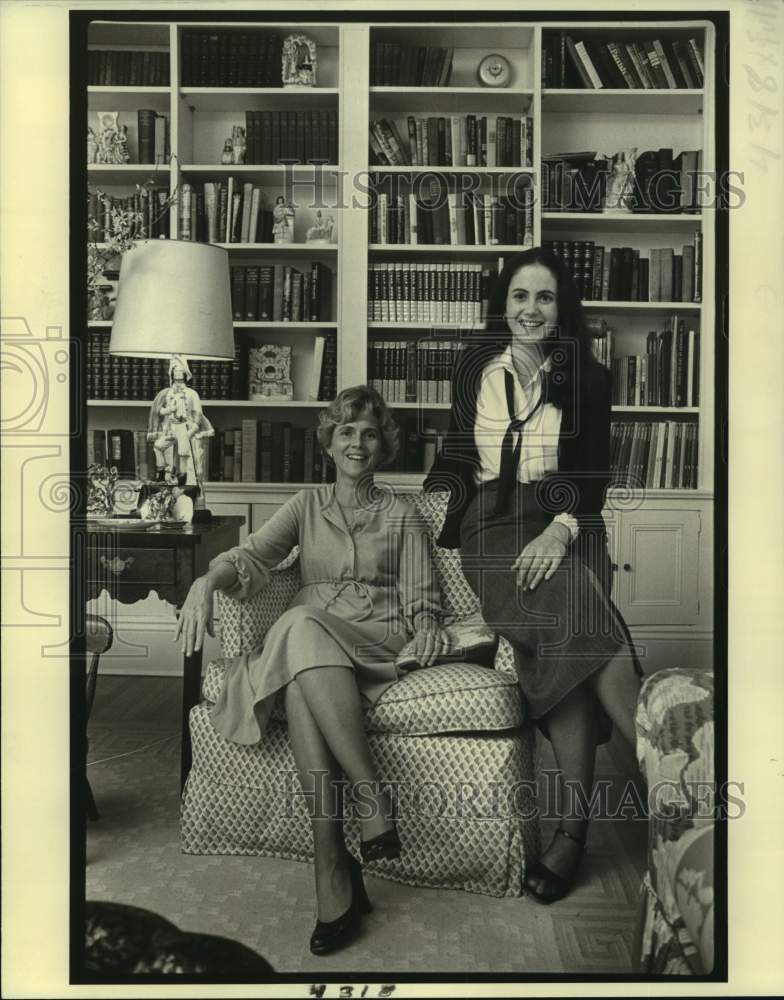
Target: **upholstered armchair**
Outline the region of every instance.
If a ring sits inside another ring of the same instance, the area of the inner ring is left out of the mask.
[[[392,685],[366,715],[370,744],[381,778],[393,785],[397,801],[398,825],[405,848],[399,859],[374,864],[373,874],[417,886],[456,888],[498,896],[516,896],[522,894],[526,861],[539,852],[539,831],[535,790],[535,732],[526,719],[509,645],[501,639],[488,666],[466,659],[411,672]],[[276,571],[272,585],[244,603],[219,595],[222,657],[209,663],[203,683],[203,701],[192,710],[190,722],[194,761],[182,799],[181,842],[185,854],[247,854],[313,860],[310,827],[287,738],[285,715],[280,698],[263,739],[257,746],[242,746],[225,741],[210,724],[209,709],[219,695],[226,668],[226,659],[261,644],[268,628],[287,607],[300,585],[297,564],[286,562]],[[446,625],[470,636],[481,617],[478,602],[463,576],[457,551],[434,548],[434,561],[440,584]],[[446,494],[410,495],[436,536],[445,513]],[[358,853],[359,826],[349,810],[345,830],[350,849]]]
[[[711,973],[714,960],[713,916],[714,906],[714,692],[712,675],[701,671],[670,668],[651,675],[643,685],[636,715],[638,760],[649,790],[648,868],[643,880],[637,951],[637,971],[648,974],[687,975]]]

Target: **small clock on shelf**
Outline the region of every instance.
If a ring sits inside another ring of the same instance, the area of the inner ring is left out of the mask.
[[[477,77],[482,86],[497,88],[507,87],[511,81],[512,71],[509,61],[503,56],[499,54],[489,54],[481,60],[477,69]]]

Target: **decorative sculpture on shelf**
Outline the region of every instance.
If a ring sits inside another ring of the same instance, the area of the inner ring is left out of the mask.
[[[294,231],[295,211],[294,206],[286,201],[283,195],[277,195],[273,211],[273,242],[277,244],[294,243]]]
[[[624,213],[632,211],[635,179],[634,168],[637,149],[632,149],[618,152],[612,158],[612,171],[607,181],[604,212]]]
[[[316,211],[316,218],[313,226],[308,229],[306,235],[306,241],[310,243],[333,243],[335,224],[333,216],[329,214],[324,220],[321,210]]]
[[[114,165],[128,163],[130,159],[128,144],[127,126],[119,124],[119,112],[97,111],[99,127],[96,137],[97,145],[94,163],[109,165]]]
[[[244,127],[240,125],[234,125],[232,131],[232,141],[231,139],[233,158],[233,163],[237,165],[245,164],[246,150],[246,136]]]
[[[231,138],[226,138],[221,156],[221,165],[232,165],[234,161],[234,156],[232,142]]]
[[[282,81],[284,87],[312,87],[316,85],[317,58],[316,44],[304,34],[292,34],[284,39],[282,54]]]
[[[165,480],[168,470],[187,485],[199,485],[203,479],[201,438],[214,436],[214,429],[203,412],[198,393],[185,384],[192,378],[186,360],[180,355],[173,355],[169,367],[169,386],[158,393],[153,402],[149,419],[147,439],[152,442],[155,454],[157,480]]]
[[[272,344],[250,348],[249,353],[249,399],[254,400],[276,399],[281,400],[293,400],[293,384],[291,380],[291,347]]]
[[[87,133],[87,163],[92,164],[96,163],[99,146],[98,140],[94,131],[90,126],[88,126]]]

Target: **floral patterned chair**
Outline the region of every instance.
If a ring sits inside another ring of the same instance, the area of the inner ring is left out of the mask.
[[[463,662],[450,662],[410,673],[390,687],[366,715],[369,741],[381,778],[395,785],[401,838],[406,848],[399,859],[374,864],[373,874],[417,886],[456,888],[498,896],[522,895],[526,860],[539,852],[539,828],[535,796],[535,731],[527,725],[510,647],[503,639],[498,644],[481,621],[479,605],[462,572],[458,551],[434,548],[434,561],[440,584],[445,620],[466,654]],[[181,843],[184,853],[263,855],[312,860],[310,823],[299,789],[280,698],[261,744],[245,747],[225,741],[210,724],[209,711],[220,691],[226,668],[225,658],[210,662],[203,683],[203,702],[191,711],[190,722],[194,762],[182,796]],[[284,611],[300,586],[296,563],[289,559],[279,566],[272,584],[244,603],[219,594],[222,652],[226,658],[261,644],[267,629]],[[447,493],[410,494],[436,538],[446,510]],[[345,829],[350,849],[358,854],[359,826],[350,814]],[[491,654],[486,666],[476,661],[484,632],[484,648]]]
[[[638,930],[638,972],[650,974],[681,975],[707,974],[713,970],[713,955],[714,719],[713,678],[709,673],[670,668],[651,675],[643,685],[637,709],[637,756],[648,787],[650,808],[648,851],[648,869],[643,881],[640,920]]]

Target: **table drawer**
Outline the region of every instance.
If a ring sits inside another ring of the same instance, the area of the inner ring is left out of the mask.
[[[177,582],[176,555],[174,549],[160,548],[132,548],[120,547],[112,552],[97,554],[97,561],[91,567],[91,575],[99,581],[114,580],[129,583],[172,585]]]

